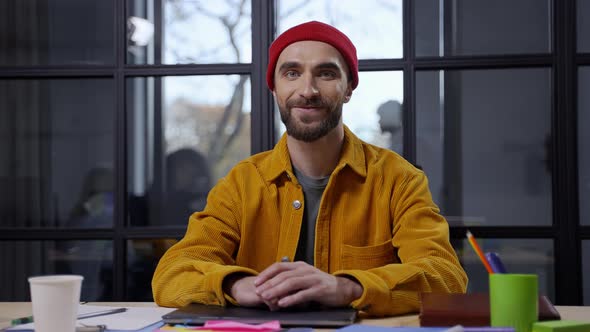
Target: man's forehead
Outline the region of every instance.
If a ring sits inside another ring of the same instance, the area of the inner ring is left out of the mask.
[[[340,66],[344,71],[346,68],[346,63],[340,52],[330,44],[319,41],[298,41],[287,46],[280,54],[277,63],[277,69],[280,67],[281,63],[288,62],[308,62],[312,64],[330,62],[334,62]]]

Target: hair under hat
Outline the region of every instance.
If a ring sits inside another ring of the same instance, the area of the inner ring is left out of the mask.
[[[327,24],[316,21],[312,21],[295,26],[289,29],[276,38],[269,48],[269,60],[266,77],[268,86],[270,90],[274,90],[274,73],[278,58],[283,50],[291,44],[300,41],[307,41],[307,40],[323,42],[329,44],[335,48],[340,52],[347,64],[352,78],[352,89],[355,89],[358,84],[358,61],[355,47],[349,38],[343,33],[337,29]]]

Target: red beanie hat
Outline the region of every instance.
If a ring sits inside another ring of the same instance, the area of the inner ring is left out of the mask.
[[[282,51],[289,45],[295,42],[308,40],[324,42],[331,45],[339,51],[347,63],[352,79],[352,89],[355,89],[358,84],[358,61],[355,47],[351,41],[344,33],[329,25],[316,21],[312,21],[295,26],[289,29],[280,35],[271,45],[269,49],[269,60],[266,77],[267,83],[270,90],[274,90],[274,73],[278,58]]]

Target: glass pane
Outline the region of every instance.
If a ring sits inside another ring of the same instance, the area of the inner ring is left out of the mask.
[[[78,274],[84,276],[81,295],[81,301],[105,301],[112,300],[113,284],[113,265],[112,242],[105,240],[77,240],[73,241],[0,241],[0,261],[10,264],[10,268],[0,269],[0,301],[30,301],[29,287],[27,277],[46,274]]]
[[[577,44],[578,52],[583,52],[587,53],[590,52],[590,1],[584,0],[578,0],[576,5],[577,19]]]
[[[402,6],[402,0],[391,0],[387,1],[371,0],[360,1],[356,0],[328,0],[306,1],[276,0],[277,22],[277,35],[298,24],[313,20],[324,22],[334,26],[347,35],[355,45],[359,59],[380,58],[401,58],[403,53]],[[370,14],[370,21],[366,18]]]
[[[153,298],[151,284],[152,277],[156,267],[160,259],[167,249],[168,249],[178,241],[175,239],[143,239],[139,240],[129,240],[127,243],[127,292],[127,301],[153,302]]]
[[[413,13],[416,33],[415,52],[417,56],[473,55],[538,53],[546,53],[551,52],[551,1],[525,0],[499,0],[495,1],[481,0],[457,1],[415,0]]]
[[[127,35],[128,63],[135,64],[169,64],[192,63],[251,63],[251,4],[250,0],[240,1],[238,5],[232,1],[176,0],[153,1],[149,0],[127,0],[127,5],[129,16],[127,22],[128,31]],[[157,16],[162,22],[161,32],[158,27],[154,24]],[[156,45],[157,37],[161,36],[161,47]],[[161,8],[154,6],[161,2]]]
[[[69,64],[83,65],[110,64],[114,63],[114,32],[113,1],[77,0],[43,1],[29,0],[6,0],[0,2],[0,66],[58,65]]]
[[[403,155],[403,114],[402,110],[403,98],[403,72],[359,72],[359,85],[355,90],[349,102],[343,108],[343,121],[359,137],[369,143],[393,150]]]
[[[228,75],[213,76],[189,76],[154,78],[130,78],[127,85],[128,131],[128,193],[131,224],[135,226],[158,225],[186,225],[190,214],[204,208],[208,192],[213,184],[227,173],[236,163],[250,155],[250,85],[248,76]],[[156,100],[161,100],[162,104],[156,104]],[[159,97],[156,91],[163,91]]]
[[[343,122],[359,137],[369,143],[392,150],[402,155],[403,153],[403,72],[398,71],[390,72],[359,72],[359,85],[353,92],[352,97],[348,103],[344,104],[343,111]],[[286,130],[280,118],[278,109],[275,102],[275,123],[277,127],[276,141]]]
[[[583,305],[587,306],[590,305],[590,240],[583,240],[582,243],[582,265],[583,293],[584,291],[583,300]]]
[[[578,163],[579,185],[579,195],[580,223],[583,225],[590,225],[590,206],[582,202],[590,202],[590,96],[583,91],[590,91],[590,67],[583,67],[579,69],[578,82]]]
[[[530,273],[538,275],[539,290],[539,294],[548,296],[554,304],[555,302],[555,283],[554,256],[553,241],[549,239],[487,239],[477,238],[478,243],[484,252],[497,252],[500,256],[509,273]],[[470,245],[467,240],[460,240],[454,239],[452,244],[456,251],[460,261],[466,272],[469,278],[468,288],[467,293],[478,292],[488,293],[488,273],[473,249]]]
[[[551,225],[552,219],[550,152],[551,76],[550,69],[504,69],[498,70],[433,71],[418,72],[416,79],[416,106],[417,160],[428,176],[433,197],[452,226],[467,225],[490,226],[534,226]]]
[[[113,176],[115,105],[112,79],[48,79],[44,80],[0,80],[0,155],[4,156],[0,160],[0,227],[82,227],[86,228],[109,227],[113,225]]]

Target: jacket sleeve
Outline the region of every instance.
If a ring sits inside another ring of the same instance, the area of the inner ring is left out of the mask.
[[[232,299],[223,293],[222,286],[223,279],[228,275],[234,273],[257,274],[257,272],[248,268],[236,266],[233,255],[237,249],[240,239],[239,223],[240,219],[238,205],[232,195],[236,193],[226,179],[222,179],[210,192],[207,205],[204,211],[195,213],[190,217],[187,231],[183,239],[173,246],[162,256],[156,269],[152,281],[152,288],[155,302],[160,306],[173,307],[180,307],[192,302],[216,305],[224,305]]]
[[[350,304],[354,307],[372,316],[393,315],[419,311],[420,306],[419,293],[427,292],[465,293],[467,285],[467,277],[449,241],[449,226],[432,200],[426,177],[422,171],[408,176],[406,180],[394,190],[391,206],[393,224],[392,245],[397,251],[400,262],[368,270],[339,270],[334,275],[347,276],[356,279],[364,288],[362,296]]]

